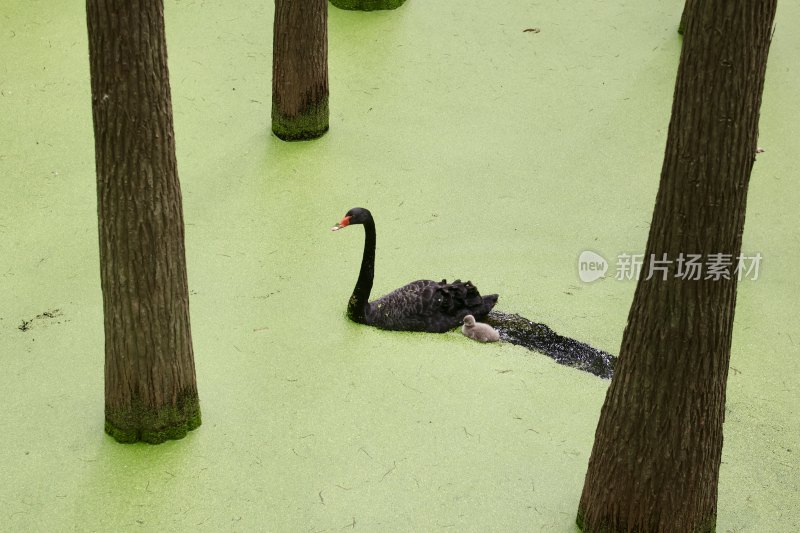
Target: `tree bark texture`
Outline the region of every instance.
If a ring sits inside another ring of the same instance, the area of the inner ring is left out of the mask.
[[[710,0],[692,3],[678,73],[663,166],[642,272],[636,289],[617,364],[600,417],[576,520],[584,531],[688,532],[715,530],[718,479],[722,448],[726,385],[737,288],[736,259],[740,253],[748,186],[757,146],[758,120],[776,0]],[[733,264],[725,269],[729,279],[682,279],[676,276],[679,254],[730,254]],[[666,281],[660,271],[647,281],[652,259],[671,261]]]
[[[685,0],[684,8],[682,12],[681,18],[679,23],[678,32],[680,35],[684,35],[687,24],[687,18],[692,9],[692,4],[695,0]]]
[[[382,10],[388,10],[395,9],[403,5],[406,0],[330,0],[333,5],[338,8],[348,10],[359,10],[363,11]]]
[[[87,0],[92,102],[95,141],[101,277],[104,310],[105,346],[105,431],[121,442],[144,441],[154,443],[181,437],[201,424],[190,327],[181,191],[177,171],[162,0]]]
[[[329,128],[327,45],[327,0],[275,0],[273,47],[272,130],[278,138],[289,141],[314,139],[323,135]]]

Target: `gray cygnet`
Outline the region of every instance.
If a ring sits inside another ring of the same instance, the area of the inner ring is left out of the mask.
[[[482,342],[495,342],[499,340],[499,332],[489,325],[487,324],[476,322],[473,315],[466,315],[463,320],[462,333],[469,338]]]

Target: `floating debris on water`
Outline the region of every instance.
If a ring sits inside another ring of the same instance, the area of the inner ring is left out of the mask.
[[[36,316],[29,320],[22,319],[20,325],[16,328],[23,332],[26,332],[33,328],[34,324],[39,323],[43,321],[51,319],[55,319],[62,316],[63,312],[59,309],[52,309],[44,312]]]

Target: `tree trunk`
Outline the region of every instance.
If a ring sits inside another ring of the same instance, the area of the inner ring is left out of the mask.
[[[281,139],[289,141],[314,139],[323,135],[329,129],[327,46],[327,0],[275,0],[273,55],[272,132]]]
[[[95,139],[101,278],[104,310],[105,344],[105,430],[120,442],[144,441],[154,443],[181,437],[201,424],[190,328],[181,195],[177,172],[162,0],[87,0],[92,102]]]
[[[406,0],[330,0],[333,5],[338,8],[348,10],[360,10],[364,11],[381,10],[388,10],[395,9],[403,5]]]
[[[678,32],[680,35],[684,35],[687,26],[688,20],[687,18],[692,9],[692,5],[693,0],[685,0],[684,8],[682,12],[681,18],[679,23]]]
[[[743,1],[709,0],[693,3],[679,67],[663,167],[641,277],[637,285],[613,379],[601,413],[578,512],[578,525],[585,531],[695,532],[715,530],[718,478],[723,438],[722,429],[738,275],[733,272],[740,254],[748,185],[757,145],[758,120],[776,0]],[[732,264],[722,269],[730,279],[684,279],[676,277],[680,254],[701,254],[706,262],[711,254],[728,254]],[[645,278],[665,255],[669,262],[666,276],[657,270],[649,281]]]

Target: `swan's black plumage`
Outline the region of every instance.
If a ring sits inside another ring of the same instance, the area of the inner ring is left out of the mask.
[[[498,295],[481,296],[477,288],[470,282],[421,280],[412,282],[372,302],[368,301],[373,281],[376,238],[374,221],[370,212],[363,208],[354,208],[349,211],[334,230],[355,224],[363,224],[365,228],[365,245],[359,277],[348,305],[347,316],[357,322],[389,330],[416,331],[443,333],[460,325],[465,315],[472,314],[477,320],[485,317],[497,302]]]

